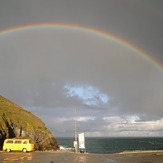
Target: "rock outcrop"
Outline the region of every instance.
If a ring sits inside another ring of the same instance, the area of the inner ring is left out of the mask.
[[[58,149],[58,145],[56,139],[46,127],[44,123],[37,117],[30,112],[25,110],[21,107],[15,104],[2,96],[0,96],[0,150],[2,150],[3,142],[6,138],[12,138],[16,137],[29,138],[31,139],[31,142],[35,144],[35,149],[38,150],[56,150]]]

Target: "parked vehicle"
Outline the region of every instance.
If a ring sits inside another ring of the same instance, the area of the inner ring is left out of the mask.
[[[30,139],[26,138],[14,138],[10,139],[6,139],[3,144],[3,151],[11,152],[12,151],[16,151],[29,152],[34,151],[34,143],[33,145],[30,141]]]

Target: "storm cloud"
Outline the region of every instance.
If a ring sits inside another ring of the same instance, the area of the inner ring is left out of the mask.
[[[62,28],[58,27],[30,28],[26,28],[5,33],[0,34],[0,88],[1,94],[30,111],[42,119],[55,136],[74,136],[74,111],[76,108],[77,114],[77,128],[78,132],[85,132],[87,136],[161,136],[163,128],[162,112],[163,104],[163,72],[161,66],[163,62],[162,55],[162,29],[163,24],[161,20],[163,15],[161,6],[154,2],[148,1],[149,9],[145,8],[145,2],[134,1],[130,2],[126,1],[107,1],[90,1],[84,2],[71,0],[67,1],[62,0],[58,1],[36,1],[17,2],[19,1],[12,2],[4,1],[0,7],[0,29],[4,30],[10,28],[20,25],[38,23],[42,24],[50,22],[55,23],[60,22],[85,26],[89,26],[114,34],[132,44],[136,47],[142,49],[141,53],[123,43],[87,30],[67,27]],[[149,52],[150,56],[153,60],[146,57],[143,51]]]

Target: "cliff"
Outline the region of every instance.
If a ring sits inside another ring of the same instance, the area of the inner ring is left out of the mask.
[[[37,117],[30,112],[25,110],[2,96],[0,96],[0,150],[2,150],[3,142],[6,138],[22,137],[26,138],[30,138],[33,144],[34,142],[35,146],[35,150],[56,150],[58,149],[58,145],[56,139],[46,127],[44,123]]]

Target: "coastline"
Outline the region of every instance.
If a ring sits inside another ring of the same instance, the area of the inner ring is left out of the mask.
[[[152,153],[150,154],[155,153],[162,153],[163,155],[163,150],[135,150],[131,151],[124,151],[116,154],[143,154],[144,152],[144,154],[148,153]]]
[[[13,162],[18,163],[22,162],[24,163],[28,162],[29,163],[35,163],[39,161],[39,163],[46,163],[44,162],[53,163],[61,163],[59,162],[74,163],[78,162],[81,163],[130,163],[162,163],[163,159],[163,150],[151,150],[149,151],[125,151],[120,153],[108,154],[103,154],[83,153],[77,153],[65,151],[38,151],[26,153],[18,152],[12,152],[8,153],[3,151],[0,151],[0,162],[3,163],[9,163]]]

